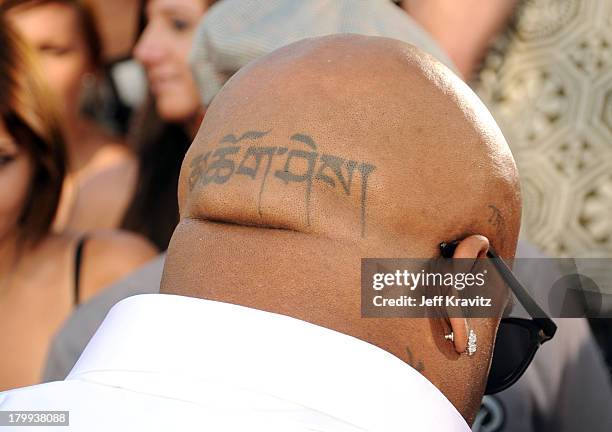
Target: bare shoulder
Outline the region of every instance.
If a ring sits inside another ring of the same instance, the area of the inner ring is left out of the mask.
[[[126,276],[159,254],[157,249],[146,239],[142,236],[124,231],[109,230],[105,231],[100,230],[88,234],[86,245],[83,250],[83,256],[81,273],[82,281],[80,300],[84,301],[94,295],[102,289]]]
[[[100,164],[85,177],[81,179],[79,193],[73,214],[71,226],[75,228],[85,229],[96,228],[115,228],[119,226],[123,217],[133,198],[138,177],[138,163],[134,156],[130,155],[121,160],[110,156],[104,164]]]
[[[133,262],[141,262],[143,258],[147,259],[158,254],[155,247],[144,237],[138,234],[126,231],[114,230],[98,230],[88,234],[88,245],[91,258],[108,259],[112,259],[128,263]]]
[[[89,137],[91,141],[92,146],[97,149],[89,164],[88,171],[92,172],[96,172],[119,165],[131,165],[137,163],[137,158],[135,152],[128,146],[126,141],[121,137],[117,137],[109,134],[98,127],[94,127]]]
[[[49,287],[57,292],[63,293],[65,284],[69,281],[70,267],[72,266],[73,248],[77,237],[71,234],[67,233],[58,234],[50,233],[35,244],[28,248],[23,260],[25,269],[24,273],[37,284],[44,280]]]
[[[104,141],[104,145],[100,145],[92,161],[88,170],[89,174],[82,179],[83,188],[95,189],[98,188],[106,188],[110,185],[116,186],[130,184],[135,182],[138,172],[138,160],[136,155],[123,141],[110,137]],[[112,191],[116,194],[117,188]]]

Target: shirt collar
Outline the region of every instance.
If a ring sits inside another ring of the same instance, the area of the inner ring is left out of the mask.
[[[266,394],[322,412],[372,431],[419,430],[469,431],[467,424],[455,408],[438,389],[419,373],[397,357],[373,345],[350,336],[290,317],[226,303],[173,295],[148,294],[134,296],[123,300],[113,307],[66,380],[83,379],[104,371],[127,372],[118,376],[128,377],[130,373],[143,372],[152,373],[169,383],[174,377],[194,384],[204,381]],[[205,388],[190,389],[192,394],[206,392]],[[122,382],[112,382],[114,386],[122,386]]]

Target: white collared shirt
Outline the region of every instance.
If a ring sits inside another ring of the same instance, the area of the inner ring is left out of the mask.
[[[172,295],[149,294],[130,297],[113,307],[66,380],[0,393],[0,410],[49,410],[69,411],[71,431],[335,431],[469,431],[469,427],[455,408],[435,386],[403,361],[386,351],[353,337],[290,317],[225,303]],[[16,426],[15,432],[28,429]]]

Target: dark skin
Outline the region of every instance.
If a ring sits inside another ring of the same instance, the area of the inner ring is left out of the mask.
[[[354,193],[360,195],[360,228],[362,237],[365,237],[366,219],[366,201],[369,176],[377,167],[366,162],[358,162],[335,155],[325,154],[318,155],[316,142],[309,135],[295,134],[288,138],[287,145],[292,147],[259,145],[261,140],[267,136],[269,132],[247,131],[238,138],[232,134],[223,137],[218,148],[197,155],[191,160],[189,174],[189,191],[211,185],[222,185],[228,183],[234,175],[245,175],[256,181],[261,176],[257,201],[258,215],[263,218],[262,203],[265,187],[270,174],[279,179],[287,186],[302,183],[306,185],[303,203],[305,210],[304,219],[307,226],[311,226],[310,213],[311,192],[314,182],[319,181],[326,184],[334,190],[341,187],[347,197]],[[282,168],[271,171],[273,160],[283,157],[284,163]],[[360,177],[357,193],[353,190],[353,177]],[[244,139],[251,143],[248,148],[240,144]],[[300,162],[307,165],[299,169]],[[235,162],[232,157],[240,160]]]
[[[519,228],[520,200],[515,163],[501,134],[485,108],[456,76],[410,45],[389,39],[347,35],[310,39],[285,47],[247,66],[229,81],[209,108],[206,118],[183,164],[179,189],[181,220],[169,247],[161,292],[218,300],[288,315],[357,337],[385,349],[418,370],[443,392],[469,422],[480,404],[498,320],[494,319],[362,319],[360,311],[360,258],[365,257],[438,257],[438,243],[464,237],[456,251],[455,257],[483,257],[491,241],[503,257],[513,257]],[[478,352],[472,357],[460,354],[466,350],[468,326],[478,332]],[[504,224],[491,224],[491,205],[497,208]],[[240,147],[221,161],[220,148]],[[444,333],[455,331],[455,343],[444,340]],[[255,153],[263,154],[258,165]]]

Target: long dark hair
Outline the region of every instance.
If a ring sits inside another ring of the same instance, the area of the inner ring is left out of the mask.
[[[51,98],[42,82],[30,49],[11,28],[5,17],[4,11],[0,8],[0,102],[0,117],[17,146],[25,150],[32,162],[33,172],[28,195],[20,219],[20,240],[35,243],[47,234],[53,221],[58,204],[66,168],[65,146],[60,130],[58,118]]]
[[[159,117],[150,94],[140,113],[136,115],[132,129],[134,133],[131,140],[138,155],[140,169],[134,197],[122,221],[121,228],[143,234],[161,250],[166,250],[173,232],[179,220],[177,192],[181,165],[192,139],[185,125],[166,122]],[[145,10],[147,0],[141,0],[138,39],[147,25]],[[202,0],[207,8],[217,0]]]
[[[133,199],[124,217],[121,228],[136,232],[145,236],[150,240],[161,250],[167,249],[168,244],[179,219],[177,193],[180,170],[183,159],[191,143],[191,138],[182,125],[167,123],[158,117],[153,101],[150,97],[144,107],[135,120],[133,141],[139,162],[139,174]]]

